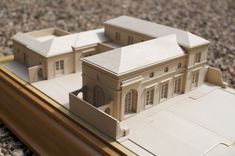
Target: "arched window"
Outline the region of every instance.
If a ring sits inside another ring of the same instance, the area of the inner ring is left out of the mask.
[[[134,106],[136,105],[137,99],[136,101],[137,95],[137,91],[133,90],[131,90],[126,94],[125,99],[125,112],[124,110],[125,114],[128,114],[134,112]]]
[[[94,106],[99,107],[103,105],[104,105],[105,95],[104,97],[104,92],[102,88],[98,86],[95,86],[94,89]]]

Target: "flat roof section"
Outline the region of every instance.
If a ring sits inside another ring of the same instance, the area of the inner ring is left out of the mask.
[[[143,34],[154,37],[161,37],[172,34],[176,34],[177,38],[177,42],[182,46],[189,48],[191,48],[209,43],[209,41],[205,39],[193,34],[189,32],[174,28],[168,26],[162,25],[147,21],[131,17],[127,16],[121,16],[104,22],[104,24],[110,25],[118,27],[125,29]]]
[[[71,34],[70,33],[58,28],[47,28],[49,29],[45,29],[33,31],[25,33],[26,34],[34,38],[38,38],[46,36],[50,36],[51,35],[56,37],[63,36]]]
[[[235,148],[234,144],[235,140],[235,124],[233,120],[235,117],[235,90],[232,91],[215,86],[211,84],[205,84],[188,93],[177,96],[137,114],[121,122],[121,126],[129,128],[130,132],[128,136],[117,140],[124,146],[133,147],[126,142],[131,142],[135,144],[133,151],[137,146],[143,148],[139,151],[145,151],[160,156],[203,156],[221,156],[226,153],[230,156],[235,155]]]
[[[68,109],[69,109],[69,93],[71,92],[79,89],[82,88],[82,73],[80,72],[78,73],[74,73],[66,75],[52,79],[48,80],[44,80],[32,83],[31,85],[33,86],[53,99]]]
[[[120,75],[152,65],[164,61],[185,55],[184,51],[181,48],[177,43],[176,40],[176,35],[171,35],[167,36],[151,40],[135,44],[119,48],[109,51],[88,57],[84,58],[83,61],[100,67],[116,75]]]

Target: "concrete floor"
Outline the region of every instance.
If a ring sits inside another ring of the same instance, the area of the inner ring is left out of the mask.
[[[69,109],[69,93],[76,90],[80,89],[82,86],[82,79],[81,72],[77,73],[75,73],[59,77],[49,80],[44,80],[33,83],[30,84],[35,87],[56,101],[64,106]],[[5,63],[3,66],[7,68],[10,71],[25,81],[28,82],[28,72],[27,67],[23,64],[17,61],[12,61]]]
[[[129,128],[130,132],[128,136],[118,139],[121,144],[136,152],[139,155],[148,156],[146,155],[175,156],[200,156],[235,156],[235,132],[235,91],[227,89],[226,90],[219,87],[208,84],[206,84],[186,94],[183,94],[170,99],[162,103],[149,108],[144,111],[133,116],[121,122],[121,127],[125,127]],[[69,109],[69,92],[82,88],[82,80],[81,73],[75,73],[49,80],[45,80],[34,83],[31,84],[40,90]],[[17,62],[11,62],[4,65],[4,66],[23,79],[27,81],[27,70],[23,65]]]
[[[45,80],[36,82],[31,84],[32,85],[50,97],[58,102],[64,106],[69,109],[69,93],[76,90],[80,89],[82,86],[82,79],[81,72],[79,73],[75,73],[67,75],[49,80]]]
[[[27,82],[29,81],[28,76],[28,71],[27,67],[23,64],[17,61],[11,61],[4,63],[3,66],[16,75],[22,79]]]
[[[215,86],[206,84],[189,93],[178,96],[158,105],[152,107],[140,113],[121,122],[121,127],[128,127],[130,131],[130,134],[124,138],[121,138],[117,141],[141,155],[178,156],[197,156],[201,155],[208,156],[224,156],[225,152],[229,156],[235,156],[235,149],[232,145],[235,141],[235,121],[234,123],[235,115],[235,93],[233,93]]]

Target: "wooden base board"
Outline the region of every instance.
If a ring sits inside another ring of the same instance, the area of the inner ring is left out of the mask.
[[[59,107],[59,103],[57,107],[54,101],[47,99],[36,92],[26,83],[2,68],[0,68],[0,119],[10,130],[38,155],[109,155],[136,155],[110,138],[108,138],[103,136],[98,133],[92,133],[92,130],[84,125],[74,121],[72,115],[66,114],[65,108]]]

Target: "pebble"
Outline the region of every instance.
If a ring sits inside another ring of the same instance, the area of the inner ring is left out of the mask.
[[[1,153],[5,154],[4,155],[8,153],[7,149],[3,148],[1,149]]]
[[[24,154],[22,150],[16,150],[12,152],[11,151],[12,156],[24,156]]]

